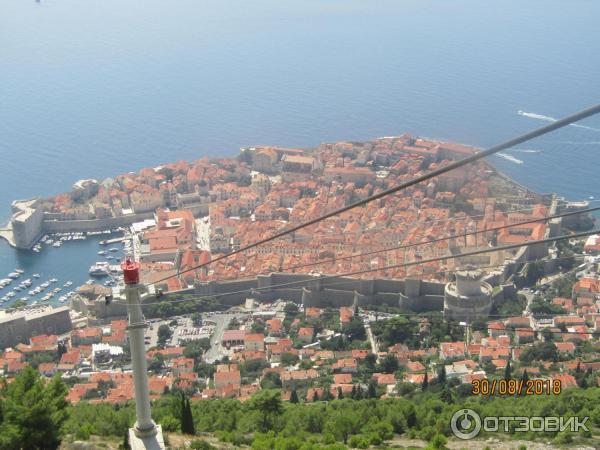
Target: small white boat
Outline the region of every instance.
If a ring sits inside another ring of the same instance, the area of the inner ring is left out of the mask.
[[[68,282],[64,283],[63,287],[69,287],[73,285],[73,282],[71,281],[66,281]]]
[[[25,273],[24,272],[24,270],[20,269],[15,269],[15,272],[21,274]]]
[[[35,278],[40,278],[40,274],[34,273],[33,276]]]
[[[106,262],[97,262],[95,265],[91,266],[89,270],[89,274],[92,276],[97,277],[107,276],[109,271],[108,263]]]
[[[52,278],[48,281],[51,283],[55,283],[59,280],[55,278]]]

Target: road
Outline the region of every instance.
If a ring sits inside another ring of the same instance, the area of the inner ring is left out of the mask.
[[[196,226],[196,239],[197,245],[200,250],[210,251],[210,220],[208,216],[204,218],[198,219],[195,220]]]
[[[232,319],[235,318],[239,319],[245,316],[244,314],[222,313],[224,314],[215,314],[209,317],[204,316],[204,319],[215,323],[215,327],[214,332],[211,338],[211,348],[205,353],[204,358],[205,362],[211,363],[222,358],[226,353],[221,346],[221,342],[223,334]]]
[[[370,325],[369,316],[365,314],[366,315],[362,315],[362,318],[365,330],[368,338],[371,345],[371,352],[377,356],[377,361],[379,361],[379,349],[377,341],[372,332]]]
[[[523,313],[524,316],[529,316],[531,313],[530,307],[534,297],[533,291],[529,290],[521,290],[517,293],[524,295],[526,299],[526,306]]]

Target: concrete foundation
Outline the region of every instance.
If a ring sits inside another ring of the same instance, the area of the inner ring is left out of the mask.
[[[162,429],[160,425],[156,425],[156,433],[150,436],[140,437],[136,434],[136,430],[133,428],[129,428],[129,445],[132,450],[163,450],[166,448],[164,442],[163,436]]]

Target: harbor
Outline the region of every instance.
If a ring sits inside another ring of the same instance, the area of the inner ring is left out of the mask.
[[[126,254],[131,253],[131,244],[124,228],[89,232],[56,233],[43,235],[30,250],[15,250],[8,252],[2,252],[3,257],[0,261],[0,309],[8,309],[16,305],[33,307],[41,305],[52,305],[56,306],[67,305],[77,288],[83,285],[95,283],[110,287],[116,285],[120,262]],[[6,242],[0,240],[0,246],[7,246]],[[12,254],[14,258],[5,258]],[[93,271],[100,266],[101,270]]]

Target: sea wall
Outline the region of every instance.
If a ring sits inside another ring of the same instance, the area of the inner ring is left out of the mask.
[[[131,225],[132,223],[141,221],[154,217],[154,212],[146,212],[126,215],[122,216],[98,219],[80,220],[44,220],[42,223],[42,230],[47,233],[68,232],[76,232],[97,231]]]

